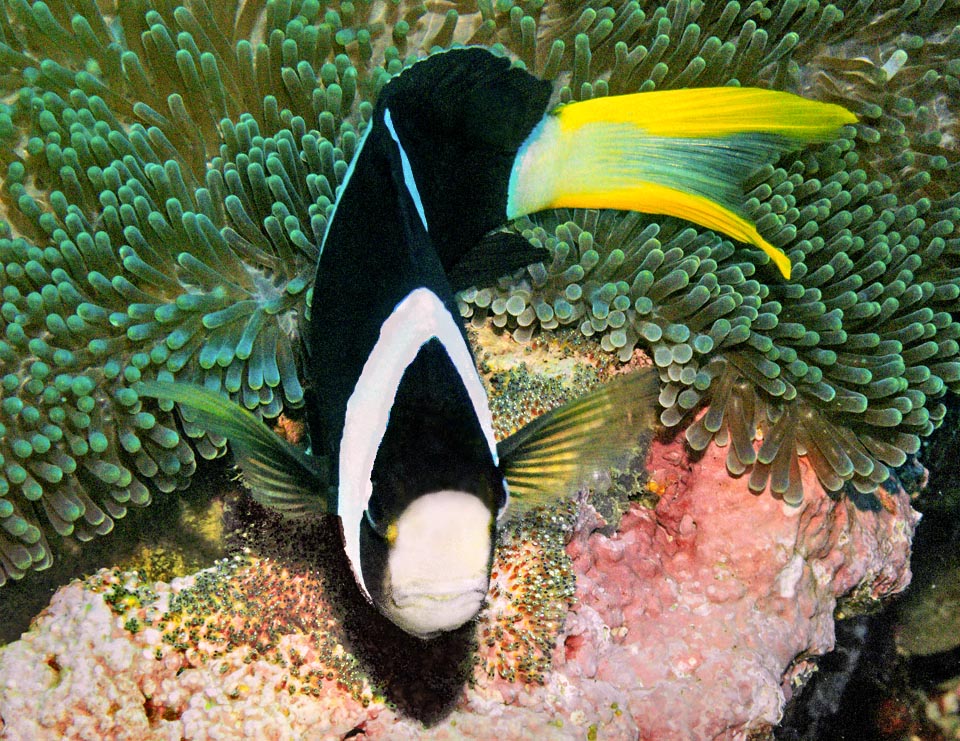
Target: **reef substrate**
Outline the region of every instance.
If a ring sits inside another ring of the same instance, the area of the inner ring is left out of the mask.
[[[297,567],[248,554],[194,576],[146,584],[133,575],[107,571],[62,588],[21,639],[0,650],[0,735],[6,738],[200,739],[230,737],[333,739],[359,733],[369,738],[714,739],[762,738],[771,734],[787,701],[815,669],[816,657],[833,649],[835,618],[864,608],[907,585],[911,539],[918,518],[904,492],[880,490],[870,502],[827,496],[804,464],[806,496],[797,508],[749,492],[745,478],[732,478],[724,466],[725,450],[712,445],[695,460],[680,441],[653,443],[647,464],[649,487],[659,495],[653,508],[632,502],[615,530],[586,502],[574,513],[546,520],[510,535],[500,549],[488,608],[466,638],[468,669],[448,708],[425,725],[398,706],[380,676],[371,682],[336,623],[338,590]],[[262,636],[245,643],[239,598],[272,590],[282,614],[262,621]],[[408,642],[395,658],[402,674],[405,654],[416,673],[408,683],[430,687],[431,642]],[[209,584],[207,605],[183,599],[205,581]],[[214,624],[233,629],[229,637],[211,629]],[[185,604],[193,605],[198,615],[182,612]],[[380,632],[378,643],[395,639]],[[231,579],[217,581],[218,569]]]

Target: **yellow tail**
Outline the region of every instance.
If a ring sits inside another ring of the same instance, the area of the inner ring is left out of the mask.
[[[508,219],[549,208],[572,207],[621,209],[677,216],[762,248],[788,279],[791,267],[786,255],[761,237],[753,224],[738,213],[742,182],[760,165],[804,144],[831,138],[843,124],[856,123],[856,117],[841,106],[810,101],[788,93],[751,88],[721,87],[654,92],[602,98],[566,105],[554,110],[539,123],[518,152],[510,178],[507,211]]]

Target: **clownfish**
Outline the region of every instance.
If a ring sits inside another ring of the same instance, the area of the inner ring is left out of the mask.
[[[517,235],[493,231],[514,217],[556,207],[617,208],[679,216],[762,248],[787,278],[791,264],[735,208],[741,182],[759,165],[806,142],[825,140],[856,118],[843,108],[768,90],[731,88],[695,89],[614,96],[548,108],[553,87],[486,49],[464,48],[437,53],[412,65],[385,85],[342,184],[321,247],[309,319],[301,329],[308,393],[306,414],[312,450],[305,452],[282,439],[245,409],[211,391],[179,383],[143,382],[139,394],[169,399],[192,408],[203,425],[227,438],[250,492],[257,501],[292,518],[317,512],[340,516],[345,550],[360,589],[382,614],[406,632],[424,638],[458,628],[478,615],[486,597],[497,529],[509,518],[580,488],[655,423],[659,378],[652,368],[629,374],[541,417],[503,441],[495,442],[489,405],[454,299],[455,292],[543,259],[544,254]]]

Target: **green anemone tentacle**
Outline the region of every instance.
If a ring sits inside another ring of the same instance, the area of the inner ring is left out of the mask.
[[[303,401],[294,348],[327,218],[380,88],[391,76],[433,48],[482,43],[556,84],[558,103],[657,89],[737,85],[785,90],[850,108],[862,122],[837,141],[783,158],[753,174],[742,210],[768,242],[787,253],[795,267],[790,283],[779,281],[762,252],[739,250],[715,234],[674,220],[596,211],[547,212],[514,227],[551,251],[550,261],[461,295],[464,316],[511,330],[519,340],[561,326],[575,327],[624,359],[637,347],[650,351],[661,374],[662,421],[687,425],[690,444],[727,443],[731,471],[750,471],[750,485],[795,501],[795,456],[805,453],[829,489],[874,487],[942,420],[944,391],[960,388],[958,341],[960,171],[949,128],[957,118],[959,46],[950,9],[923,2],[671,3],[646,8],[635,2],[588,4],[481,2],[435,15],[421,3],[225,2],[154,0],[121,4],[105,16],[93,2],[25,1],[0,4],[0,196],[5,222],[0,230],[0,386],[0,583],[48,565],[60,537],[87,539],[108,532],[127,509],[189,485],[197,458],[222,455],[225,440],[208,433],[173,403],[139,399],[134,389],[139,380],[178,380],[227,394],[261,416],[273,417]]]

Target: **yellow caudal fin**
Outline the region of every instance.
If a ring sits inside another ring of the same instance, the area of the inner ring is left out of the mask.
[[[760,235],[753,224],[738,213],[742,182],[758,167],[781,153],[833,137],[842,125],[856,122],[856,116],[840,106],[812,101],[787,93],[753,88],[722,87],[653,92],[601,98],[565,105],[548,114],[536,127],[517,154],[509,182],[507,216],[511,218],[549,208],[571,207],[623,209],[680,217],[764,249],[787,279],[790,274],[790,260]]]

